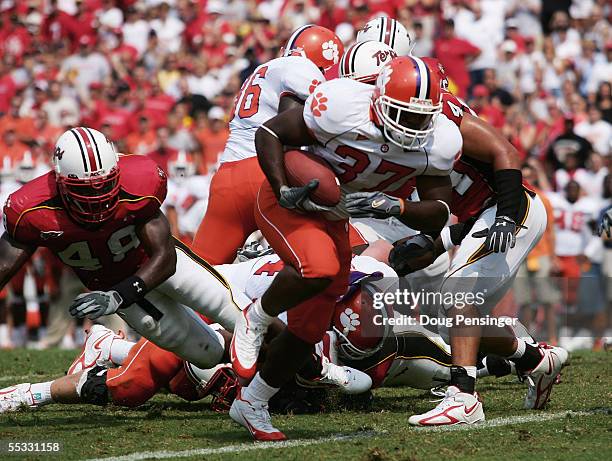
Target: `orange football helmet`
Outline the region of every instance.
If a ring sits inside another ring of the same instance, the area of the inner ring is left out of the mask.
[[[311,24],[300,27],[294,31],[282,51],[282,56],[300,55],[305,57],[314,62],[323,72],[338,63],[344,51],[344,47],[342,42],[336,34],[327,28]]]
[[[435,119],[442,110],[440,77],[438,72],[433,72],[421,58],[411,56],[395,58],[382,68],[377,79],[373,96],[373,109],[387,139],[403,149],[421,148],[427,141],[433,129]]]

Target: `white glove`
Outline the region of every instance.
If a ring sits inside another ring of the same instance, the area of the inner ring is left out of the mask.
[[[70,314],[77,318],[82,318],[86,317],[93,320],[103,316],[115,313],[121,305],[123,301],[118,292],[114,291],[94,291],[89,293],[85,293],[77,296],[70,307]]]

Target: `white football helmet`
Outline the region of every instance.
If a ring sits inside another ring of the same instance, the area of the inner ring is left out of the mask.
[[[358,42],[350,46],[345,52],[340,60],[339,71],[340,77],[345,77],[366,83],[374,83],[381,68],[386,63],[397,56],[397,53],[389,46],[381,42],[370,40],[368,41]]]
[[[25,151],[22,159],[18,162],[14,172],[15,180],[20,183],[24,184],[30,181],[35,178],[36,174],[36,166],[33,158],[30,151]]]
[[[59,191],[65,206],[73,219],[82,224],[88,225],[101,223],[111,218],[118,204],[120,190],[118,156],[112,143],[99,131],[85,127],[77,127],[64,132],[57,141],[53,157],[53,164]]]
[[[175,158],[168,161],[168,170],[169,176],[173,179],[178,180],[190,177],[194,175],[196,171],[195,161],[194,163],[192,156],[184,151],[179,151]]]
[[[406,56],[411,54],[414,44],[405,27],[398,21],[384,16],[370,20],[357,34],[356,41],[360,42],[372,40],[384,43],[390,46],[396,52],[398,56]]]

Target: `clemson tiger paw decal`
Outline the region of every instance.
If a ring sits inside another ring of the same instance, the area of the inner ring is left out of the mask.
[[[345,331],[351,332],[352,331],[356,331],[356,327],[360,325],[359,314],[355,312],[350,308],[346,308],[344,312],[340,316],[340,321]]]
[[[309,87],[309,94],[312,94],[316,88],[317,86],[321,84],[321,81],[317,80],[318,79],[313,79]]]
[[[321,116],[322,112],[327,111],[327,105],[325,104],[329,99],[320,92],[314,95],[311,105],[311,110],[314,116],[317,117]]]
[[[332,40],[322,43],[322,55],[325,59],[334,63],[335,65],[339,59],[339,52],[338,45]]]

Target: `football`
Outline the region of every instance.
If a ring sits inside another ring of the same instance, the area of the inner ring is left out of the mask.
[[[321,158],[307,152],[298,150],[293,150],[285,153],[285,169],[288,181],[290,186],[302,186],[307,184],[313,179],[319,179],[319,186],[311,193],[311,197],[314,202],[320,205],[329,206],[334,206],[339,203],[341,196],[339,180],[327,162]]]

